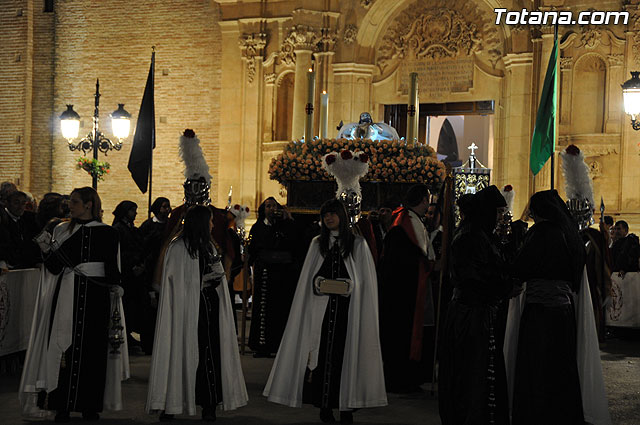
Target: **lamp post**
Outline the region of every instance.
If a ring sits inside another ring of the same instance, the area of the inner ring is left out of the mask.
[[[100,97],[99,86],[99,80],[96,81],[95,103],[92,131],[87,135],[76,143],[73,141],[78,137],[80,117],[73,109],[73,105],[67,105],[67,110],[60,115],[62,135],[68,142],[68,146],[71,151],[82,150],[84,156],[89,151],[93,150],[93,160],[98,161],[98,151],[102,152],[106,155],[111,150],[119,151],[122,147],[122,139],[128,137],[130,129],[130,121],[131,115],[124,108],[124,104],[119,104],[118,109],[111,114],[112,122],[112,129],[114,136],[118,139],[115,143],[105,136],[99,129],[99,101]],[[97,190],[98,175],[95,171],[90,174],[92,174],[92,187]]]
[[[640,130],[640,122],[635,118],[640,112],[640,71],[631,71],[632,78],[626,81],[622,86],[625,112],[631,116],[631,125],[633,129],[637,131]]]

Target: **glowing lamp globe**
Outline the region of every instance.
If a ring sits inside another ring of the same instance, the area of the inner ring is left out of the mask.
[[[71,140],[77,138],[79,131],[80,117],[78,113],[73,110],[73,105],[67,105],[67,109],[59,117],[61,121],[61,131],[64,138]]]
[[[131,114],[127,112],[124,108],[124,104],[118,104],[118,109],[111,114],[112,124],[112,130],[114,135],[119,139],[123,139],[128,137],[130,130],[130,122]]]

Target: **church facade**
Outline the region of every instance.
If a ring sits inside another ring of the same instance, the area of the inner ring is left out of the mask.
[[[636,222],[640,208],[640,134],[632,129],[624,109],[620,86],[640,65],[640,12],[637,0],[580,2],[568,0],[513,1],[493,0],[350,0],[249,1],[219,0],[109,2],[2,0],[0,50],[6,64],[0,71],[0,180],[12,180],[38,197],[49,191],[68,193],[72,188],[92,184],[88,174],[75,168],[78,152],[70,152],[59,130],[58,116],[69,103],[81,114],[81,135],[90,132],[96,79],[100,78],[100,128],[108,137],[109,113],[121,102],[133,114],[132,135],[151,58],[151,45],[156,47],[155,81],[157,146],[154,155],[153,196],[168,196],[174,205],[182,202],[182,167],[176,150],[181,130],[192,127],[200,138],[212,172],[212,203],[224,208],[231,185],[234,200],[255,207],[268,195],[284,201],[287,191],[267,175],[269,163],[288,141],[303,137],[309,68],[315,73],[315,129],[318,134],[321,93],[328,94],[328,135],[335,138],[338,122],[357,122],[361,112],[370,112],[374,121],[392,122],[403,135],[397,111],[408,102],[408,73],[417,72],[425,141],[433,145],[428,126],[444,116],[463,117],[469,122],[485,117],[479,127],[469,126],[458,147],[462,160],[467,156],[466,141],[478,144],[485,165],[492,169],[491,182],[499,186],[510,184],[516,189],[514,215],[519,216],[532,192],[550,188],[550,164],[534,178],[529,169],[529,152],[538,103],[554,38],[554,25],[496,25],[496,8],[578,12],[590,9],[629,12],[628,24],[559,26],[557,152],[574,143],[583,151],[593,176],[595,199],[603,197],[608,213]],[[111,172],[98,186],[108,214],[121,199],[135,200],[144,212],[147,197],[139,192],[127,169],[132,134],[121,151],[99,157],[111,163]],[[556,187],[564,193],[559,157],[555,165]]]

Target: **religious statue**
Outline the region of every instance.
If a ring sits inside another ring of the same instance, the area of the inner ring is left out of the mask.
[[[337,137],[338,139],[342,138],[349,139],[368,139],[376,141],[381,140],[399,140],[399,136],[396,130],[389,125],[381,122],[379,123],[373,123],[371,115],[367,112],[360,113],[360,118],[358,123],[350,123],[342,126]]]

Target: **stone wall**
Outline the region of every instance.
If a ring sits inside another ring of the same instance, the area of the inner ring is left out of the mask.
[[[213,177],[212,194],[217,192],[220,95],[220,50],[219,7],[214,1],[201,0],[156,2],[149,0],[132,2],[121,0],[102,2],[58,0],[53,13],[43,13],[44,1],[1,1],[0,6],[0,23],[3,29],[0,40],[3,67],[0,71],[0,115],[3,121],[0,130],[0,181],[12,180],[38,197],[51,190],[68,194],[74,187],[91,185],[91,176],[73,167],[80,154],[70,151],[60,133],[58,116],[69,102],[81,116],[80,136],[91,132],[96,79],[100,79],[100,129],[108,137],[112,136],[109,114],[122,102],[133,116],[131,134],[124,142],[122,150],[98,155],[111,164],[111,171],[98,186],[103,202],[106,222],[111,223],[111,213],[119,201],[129,199],[139,204],[139,223],[146,218],[147,194],[141,194],[131,178],[127,166],[137,117],[149,69],[152,47],[156,46],[155,97],[157,143],[154,158],[153,196],[167,196],[175,206],[182,202],[183,167],[178,155],[178,137],[185,128],[193,128],[199,137]]]

